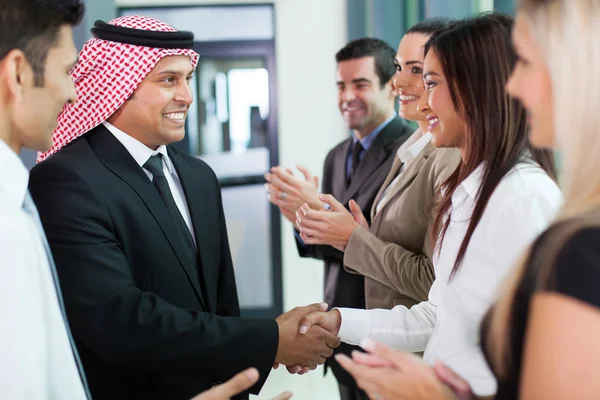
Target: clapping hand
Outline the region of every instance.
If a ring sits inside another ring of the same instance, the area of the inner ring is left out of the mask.
[[[367,340],[361,345],[368,353],[354,351],[351,358],[341,354],[336,354],[336,359],[342,367],[348,371],[356,380],[359,387],[365,391],[371,399],[386,400],[398,399],[407,400],[440,400],[457,399],[456,395],[438,378],[434,369],[418,357],[412,354],[394,350],[382,344]]]
[[[258,371],[254,368],[251,368],[239,373],[228,381],[222,384],[200,394],[194,397],[192,400],[229,400],[234,396],[250,388],[258,381],[259,375]],[[292,397],[292,393],[288,392],[283,392],[271,400],[287,400]]]
[[[277,166],[271,168],[270,172],[265,174],[264,176],[268,183],[265,184],[270,202],[278,207],[283,215],[293,224],[295,223],[295,213],[303,203],[309,204],[316,209],[321,209],[324,205],[318,198],[318,177],[312,175],[308,169],[297,165],[298,170],[304,175],[304,180],[296,178],[291,170]]]
[[[307,244],[325,244],[345,248],[354,229],[360,225],[368,229],[368,225],[358,204],[353,200],[350,201],[351,214],[337,199],[330,195],[320,195],[319,199],[329,206],[329,210],[315,210],[307,203],[303,204],[296,213],[296,226],[298,227],[302,240]]]

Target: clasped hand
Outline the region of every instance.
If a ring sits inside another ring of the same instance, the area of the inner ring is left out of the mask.
[[[308,332],[300,333],[299,327],[306,316],[314,312],[322,312],[327,309],[327,304],[323,303],[319,303],[304,307],[297,307],[275,319],[279,328],[279,344],[275,361],[275,368],[280,364],[288,366],[288,371],[295,373],[300,372],[304,373],[316,368],[319,365],[324,363],[326,359],[333,354],[333,350],[339,346],[340,341],[333,329],[328,329],[321,326],[316,326]]]
[[[338,334],[341,323],[341,316],[338,310],[334,310],[326,312],[327,306],[325,303],[320,303],[323,305],[322,309],[314,308],[309,313],[304,315],[296,326],[296,333],[303,337],[309,337],[315,332],[325,331],[335,336],[337,340],[336,348],[339,344],[339,340],[336,335]],[[297,364],[286,367],[290,373],[297,373],[301,375],[308,372],[308,371],[316,368],[316,365],[308,366],[304,366]],[[278,368],[277,362],[274,368]]]

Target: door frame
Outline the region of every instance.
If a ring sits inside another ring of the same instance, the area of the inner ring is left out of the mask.
[[[277,101],[275,55],[275,40],[244,40],[242,41],[221,41],[195,42],[193,49],[199,54],[201,59],[204,57],[212,59],[228,59],[247,58],[262,59],[268,74],[269,90],[269,112],[266,123],[267,127],[266,144],[269,151],[269,166],[279,165],[277,118]],[[272,295],[273,303],[271,308],[249,309],[241,309],[242,316],[255,317],[268,317],[273,318],[281,314],[283,309],[282,269],[281,232],[281,218],[277,207],[270,205],[271,249],[272,269],[271,273],[272,281]],[[247,175],[249,176],[224,177],[220,178],[219,182],[222,188],[252,185],[265,182],[264,177],[259,175]]]

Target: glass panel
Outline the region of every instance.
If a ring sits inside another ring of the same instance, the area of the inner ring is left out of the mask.
[[[241,40],[269,40],[274,38],[273,23],[273,5],[263,5],[239,6],[214,6],[184,7],[128,8],[121,9],[121,15],[143,15],[158,19],[170,24],[179,30],[186,30],[194,33],[194,41],[218,41]]]
[[[263,184],[222,188],[222,195],[231,251],[235,273],[240,304],[241,308],[269,308],[273,306],[272,275],[270,207],[265,195]]]
[[[510,15],[514,15],[516,10],[515,1],[516,0],[494,0],[494,7],[496,11],[499,11]]]
[[[235,155],[238,161],[248,158],[240,155],[249,152],[253,154],[249,158],[256,162],[256,157],[267,160],[267,164],[260,162],[261,168],[254,172],[261,175],[268,167],[268,150],[264,149],[267,145],[267,118],[269,114],[269,76],[262,59],[221,59],[201,58],[196,74],[197,118],[198,135],[190,134],[190,140],[197,141],[189,146],[193,153],[217,163],[224,156],[230,157]],[[192,131],[194,122],[190,122],[190,131]],[[251,175],[248,171],[244,175]],[[210,166],[215,167],[211,161]]]
[[[474,0],[455,0],[451,1],[445,0],[425,0],[425,18],[436,17],[442,17],[459,18],[471,15],[475,9],[474,8]]]

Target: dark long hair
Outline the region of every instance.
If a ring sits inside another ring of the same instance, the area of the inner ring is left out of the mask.
[[[455,20],[449,18],[441,17],[433,17],[421,21],[410,27],[405,33],[405,35],[413,33],[420,33],[429,36],[454,26]]]
[[[431,50],[435,53],[443,69],[454,107],[466,122],[465,147],[464,157],[457,168],[440,188],[436,196],[436,211],[432,232],[433,240],[439,251],[451,219],[452,195],[457,187],[483,162],[483,179],[476,198],[476,202],[467,231],[459,250],[450,278],[454,277],[460,266],[471,238],[485,210],[491,195],[503,177],[519,163],[528,160],[541,166],[552,178],[556,178],[553,157],[549,151],[536,150],[529,144],[526,113],[521,104],[507,95],[505,87],[516,60],[516,55],[511,42],[512,17],[492,12],[479,15],[462,21],[450,29],[433,36],[425,46],[425,55]]]

